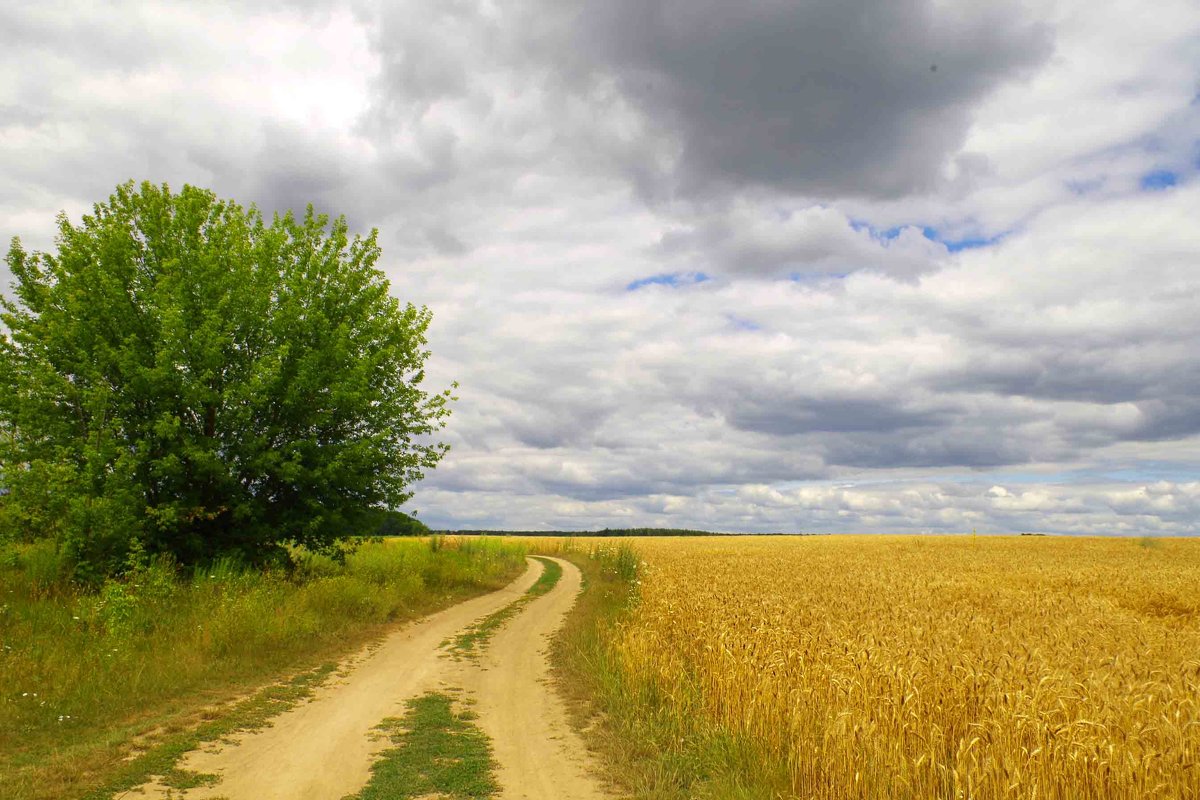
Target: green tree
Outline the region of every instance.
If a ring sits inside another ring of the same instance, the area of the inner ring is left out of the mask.
[[[373,513],[370,522],[363,527],[363,533],[378,536],[419,536],[431,534],[431,530],[421,521],[402,512],[391,510],[380,510]]]
[[[409,487],[440,460],[447,447],[432,440],[449,415],[450,391],[422,391],[429,311],[393,299],[384,275],[374,267],[380,253],[376,234],[350,238],[344,217],[276,215],[268,225],[259,213],[189,185],[176,195],[165,186],[129,182],[76,225],[60,214],[56,253],[27,253],[15,238],[7,257],[16,299],[4,300],[0,336],[0,522],[18,535],[56,535],[85,567],[107,571],[133,551],[170,553],[186,564],[233,552],[257,563],[277,557],[286,542],[324,549],[372,519],[371,510],[395,508],[411,497]]]

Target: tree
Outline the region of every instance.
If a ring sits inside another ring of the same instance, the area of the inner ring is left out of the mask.
[[[402,512],[391,510],[380,510],[373,514],[369,525],[364,526],[364,533],[369,533],[370,535],[390,537],[397,536],[418,536],[431,534],[431,530],[421,521]]]
[[[56,253],[28,253],[15,238],[7,256],[16,299],[3,301],[0,360],[0,485],[6,488],[0,520],[60,537],[84,566],[104,570],[122,562],[130,548],[171,554],[186,564],[233,552],[257,563],[278,556],[284,542],[325,549],[369,519],[371,510],[395,508],[411,497],[409,489],[448,449],[431,439],[449,415],[450,391],[422,391],[429,310],[397,302],[375,264],[380,254],[376,233],[351,239],[344,218],[276,216],[268,225],[259,213],[189,185],[176,195],[167,187],[129,182],[76,225],[60,214]]]

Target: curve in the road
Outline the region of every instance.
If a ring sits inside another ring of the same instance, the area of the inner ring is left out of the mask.
[[[180,791],[154,781],[121,797],[251,800],[338,800],[363,788],[370,776],[370,767],[387,744],[375,729],[384,718],[402,716],[406,700],[450,686],[464,689],[476,700],[477,725],[491,738],[503,800],[601,800],[608,796],[597,779],[583,743],[568,723],[565,707],[551,684],[548,650],[550,637],[561,628],[581,589],[582,576],[574,564],[554,558],[563,568],[562,577],[550,591],[521,605],[519,612],[492,636],[478,661],[450,661],[441,644],[460,631],[520,599],[536,581],[545,567],[529,558],[529,570],[506,588],[462,603],[407,626],[343,664],[339,677],[317,690],[313,699],[276,716],[270,726],[188,754],[179,766],[186,770],[220,776],[216,784]]]
[[[408,625],[351,659],[337,678],[317,690],[313,699],[277,716],[270,727],[233,738],[232,742],[190,752],[179,766],[186,770],[219,775],[218,783],[181,792],[154,782],[125,793],[122,797],[227,798],[231,800],[335,800],[360,789],[368,781],[371,764],[385,745],[373,730],[385,717],[402,716],[405,701],[434,688],[448,663],[441,657],[440,643],[466,626],[521,597],[540,575],[541,567],[533,561],[525,573],[506,588],[464,602]]]

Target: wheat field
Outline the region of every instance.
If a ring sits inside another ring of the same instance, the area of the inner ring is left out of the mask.
[[[1200,783],[1200,541],[1168,540],[989,537],[825,537],[645,539],[634,544],[644,562],[640,601],[610,643],[627,681],[659,705],[646,713],[673,715],[680,729],[706,728],[736,737],[784,769],[792,796],[807,798],[1007,798],[1082,800],[1089,798],[1199,798]]]

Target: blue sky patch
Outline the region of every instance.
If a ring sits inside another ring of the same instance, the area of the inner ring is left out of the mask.
[[[848,277],[849,272],[793,272],[787,277],[790,281],[798,283],[814,283],[829,280],[842,280]]]
[[[993,236],[980,236],[966,237],[959,239],[946,239],[938,229],[932,226],[901,225],[885,229],[879,229],[867,222],[856,220],[851,222],[852,227],[857,231],[866,231],[874,240],[885,243],[896,239],[905,228],[912,227],[917,227],[927,239],[942,244],[951,252],[984,247],[995,244],[1008,235],[1009,231],[1002,232]]]
[[[709,276],[702,272],[692,273],[664,273],[635,280],[626,285],[626,291],[635,291],[646,286],[657,285],[676,287],[701,283],[709,280]]]
[[[990,246],[996,244],[1006,236],[1008,232],[1004,232],[988,237],[978,236],[959,239],[945,239],[936,228],[926,226],[921,228],[923,235],[930,240],[944,245],[949,252],[958,252],[964,250],[975,249]]]
[[[887,229],[880,229],[865,220],[855,219],[850,219],[850,227],[857,232],[867,232],[870,237],[877,241],[889,241],[895,239],[906,226],[897,226]]]
[[[1140,187],[1146,191],[1160,191],[1175,186],[1178,181],[1178,176],[1173,172],[1169,170],[1154,170],[1142,176],[1140,183]]]

